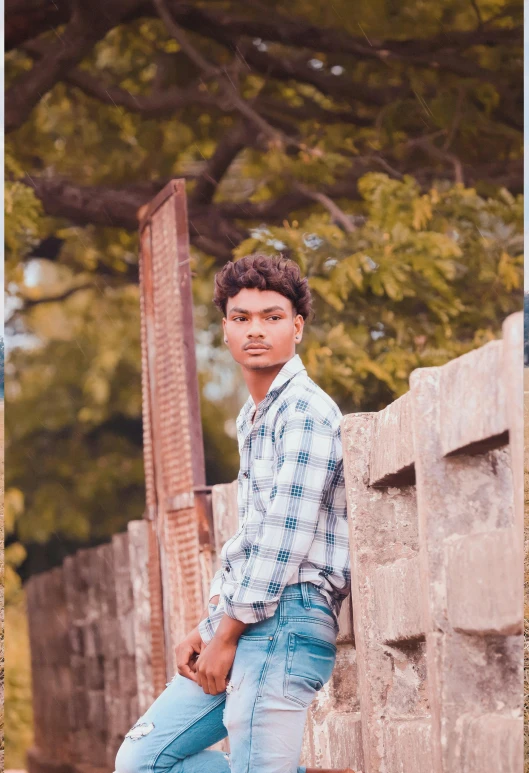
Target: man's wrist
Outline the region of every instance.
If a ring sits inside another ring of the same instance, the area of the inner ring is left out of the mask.
[[[223,643],[232,645],[237,643],[240,637],[246,628],[247,624],[233,618],[225,614],[224,614],[220,622],[216,632],[214,638]]]

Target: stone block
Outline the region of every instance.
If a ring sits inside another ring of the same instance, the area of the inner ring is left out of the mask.
[[[339,630],[337,638],[337,643],[341,644],[348,643],[352,643],[354,639],[353,624],[353,617],[351,595],[349,595],[342,603],[342,604],[338,620],[339,626]]]
[[[514,528],[507,528],[445,541],[447,580],[448,617],[454,629],[465,633],[510,635],[523,632],[523,614],[522,581],[512,569],[516,564],[516,536]]]
[[[411,406],[408,392],[376,414],[374,421],[373,434],[370,450],[369,461],[369,485],[402,485],[414,483],[414,458],[411,417]]]
[[[466,715],[461,718],[459,723],[460,733],[458,745],[462,773],[487,773],[492,770],[496,773],[521,773],[524,765],[523,756],[523,721],[521,716],[508,716],[492,713],[479,716]]]
[[[392,773],[432,773],[431,724],[429,717],[400,721],[388,722],[384,729],[384,741],[388,756],[386,770]],[[486,767],[480,773],[486,773]]]
[[[414,639],[424,636],[425,630],[422,613],[421,594],[419,574],[419,557],[416,555],[411,558],[404,558],[379,567],[374,572],[373,581],[375,604],[375,621],[376,629],[381,640],[385,642],[396,642]]]
[[[319,718],[329,711],[340,711],[346,713],[359,711],[357,654],[355,648],[349,644],[343,644],[338,647],[335,665],[324,701],[318,700],[314,707],[315,714]]]
[[[508,442],[507,432],[508,428],[504,382],[502,376],[503,341],[492,341],[485,345],[453,360],[440,368],[440,438],[443,455],[464,451],[479,451]]]
[[[330,764],[333,768],[343,768],[350,767],[357,771],[363,770],[364,764],[362,738],[362,726],[360,713],[341,713],[331,712],[326,721],[329,750]]]

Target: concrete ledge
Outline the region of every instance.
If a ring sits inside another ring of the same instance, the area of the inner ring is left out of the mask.
[[[369,466],[369,486],[395,486],[412,484],[415,482],[412,428],[411,401],[408,393],[406,393],[377,414],[374,420],[373,437],[370,451]]]
[[[508,442],[508,427],[504,384],[502,377],[503,341],[492,341],[484,346],[459,357],[440,367],[440,436],[443,455],[458,453],[477,453],[504,445]]]
[[[482,635],[491,634],[511,635],[523,632],[523,601],[522,596],[523,584],[515,571],[517,553],[516,546],[516,535],[513,527],[485,533],[469,535],[452,541],[445,540],[445,555],[446,561],[448,616],[454,630]]]
[[[373,582],[375,605],[375,626],[381,640],[388,643],[408,640],[424,637],[425,629],[422,617],[422,611],[419,566],[419,555],[409,558],[400,559],[390,564],[380,566],[374,573]]]

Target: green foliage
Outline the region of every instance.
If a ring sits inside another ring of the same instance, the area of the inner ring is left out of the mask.
[[[255,131],[221,178],[212,203],[266,203],[304,186],[314,193],[353,180],[352,194],[332,198],[354,228],[349,234],[321,200],[309,200],[277,217],[229,222],[245,239],[229,233],[235,257],[256,249],[287,251],[306,270],[315,295],[317,316],[299,350],[312,376],[337,399],[344,411],[379,409],[404,391],[412,368],[441,363],[497,335],[503,318],[519,305],[521,282],[521,200],[494,183],[490,162],[507,167],[521,157],[521,136],[507,99],[519,76],[519,51],[508,39],[456,49],[452,58],[464,56],[468,73],[406,57],[319,51],[308,38],[306,48],[275,41],[241,40],[241,49],[306,66],[322,80],[274,77],[238,62],[212,26],[199,33],[187,30],[190,43],[218,68],[228,67],[241,95],[275,125],[282,136],[272,143]],[[154,118],[118,105],[102,88],[99,99],[63,78],[44,94],[25,122],[6,138],[6,281],[9,307],[25,304],[8,324],[9,334],[23,334],[24,348],[9,346],[7,435],[8,485],[25,493],[24,514],[15,527],[22,541],[45,541],[55,532],[81,539],[101,539],[143,514],[138,296],[135,275],[138,246],[137,235],[115,226],[109,214],[108,225],[80,224],[36,197],[32,183],[36,177],[63,177],[82,186],[136,186],[186,174],[191,198],[196,176],[240,117],[230,103],[191,102],[174,113]],[[476,33],[482,24],[508,32],[519,24],[519,6],[496,0],[480,0],[479,9],[462,0],[388,3],[359,0],[352,15],[349,1],[295,0],[287,16],[360,40],[372,48],[385,39],[408,41],[405,55],[428,40]],[[182,88],[205,98],[220,94],[216,77],[205,80],[159,19],[144,15],[110,29],[77,67],[105,87],[117,86],[138,98]],[[192,266],[201,379],[202,409],[209,483],[234,477],[238,461],[232,423],[244,394],[235,388],[234,367],[222,358],[217,312],[211,304],[213,274],[220,261],[194,249]],[[32,59],[22,47],[7,53],[6,85],[32,69]],[[230,0],[225,14],[260,19],[262,11]],[[63,241],[56,254],[45,260],[39,242],[48,235]],[[464,176],[477,180],[474,188],[451,184],[458,159]],[[280,24],[282,3],[272,0],[266,22]],[[39,40],[54,46],[58,35],[45,26]],[[221,238],[225,222],[221,222],[212,242]],[[216,14],[215,2],[199,6]],[[64,300],[46,303],[46,298],[63,294]],[[215,222],[214,209],[202,221]],[[349,118],[326,120],[337,112]]]
[[[17,522],[24,512],[24,496],[20,490],[10,488],[4,494],[4,527],[7,546],[4,551],[4,570],[5,638],[3,636],[4,656],[10,666],[4,671],[2,663],[2,676],[4,684],[5,708],[3,718],[6,768],[22,768],[26,766],[25,752],[32,739],[32,714],[29,641],[25,603],[25,596],[17,570],[27,554],[21,542],[13,541]]]
[[[502,319],[520,306],[523,277],[522,237],[523,203],[503,188],[495,197],[482,198],[472,189],[442,184],[422,195],[414,179],[392,180],[386,174],[370,173],[359,181],[365,212],[351,234],[331,222],[329,216],[310,217],[284,226],[261,229],[235,250],[238,257],[257,249],[273,254],[278,244],[284,244],[307,273],[316,299],[316,322],[306,330],[304,355],[311,376],[334,396],[346,411],[379,410],[408,389],[408,376],[413,368],[439,365],[500,335]]]
[[[26,765],[25,752],[31,744],[33,735],[32,724],[33,717],[31,696],[30,655],[28,627],[24,597],[16,604],[5,606],[5,656],[8,667],[5,671],[4,694],[4,713],[5,761],[6,769],[23,769]]]

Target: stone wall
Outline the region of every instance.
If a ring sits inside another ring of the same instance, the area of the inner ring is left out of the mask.
[[[352,597],[342,608],[337,661],[333,675],[309,710],[301,762],[312,767],[345,767],[370,773],[518,773],[522,766],[522,574],[523,502],[522,323],[520,313],[506,320],[503,341],[494,341],[441,367],[415,370],[410,379],[410,391],[380,412],[345,415],[342,423],[351,549]],[[115,754],[124,734],[163,688],[160,660],[165,635],[159,596],[153,592],[161,569],[152,562],[157,536],[153,520],[129,522],[127,533],[114,536],[110,544],[76,553],[62,567],[31,579],[27,585],[33,677],[35,744],[28,757],[29,773],[112,773]],[[205,592],[224,541],[235,531],[237,518],[235,482],[202,491],[203,522],[210,524],[213,542],[203,538],[193,541],[200,556],[185,555],[185,561],[201,567],[201,577],[193,580]],[[173,550],[174,571],[164,577],[181,576],[177,536],[164,550]],[[185,611],[196,620],[200,610],[197,603]],[[175,584],[169,597],[176,598],[180,588]]]
[[[148,581],[147,558],[149,522],[131,522],[127,533],[115,535],[109,544],[81,551],[66,559],[61,567],[33,577],[26,583],[32,670],[32,688],[35,736],[33,748],[28,751],[28,773],[105,773],[112,771],[116,752],[126,732],[154,697],[150,664],[149,597],[145,598]]]
[[[438,368],[417,369],[411,376],[409,392],[380,413],[347,415],[343,421],[344,446],[351,547],[353,602],[365,773],[479,773],[490,770],[515,773],[522,767],[522,527],[523,485],[521,480],[523,445],[522,390],[522,321],[519,313],[506,320],[503,341],[496,341]]]

